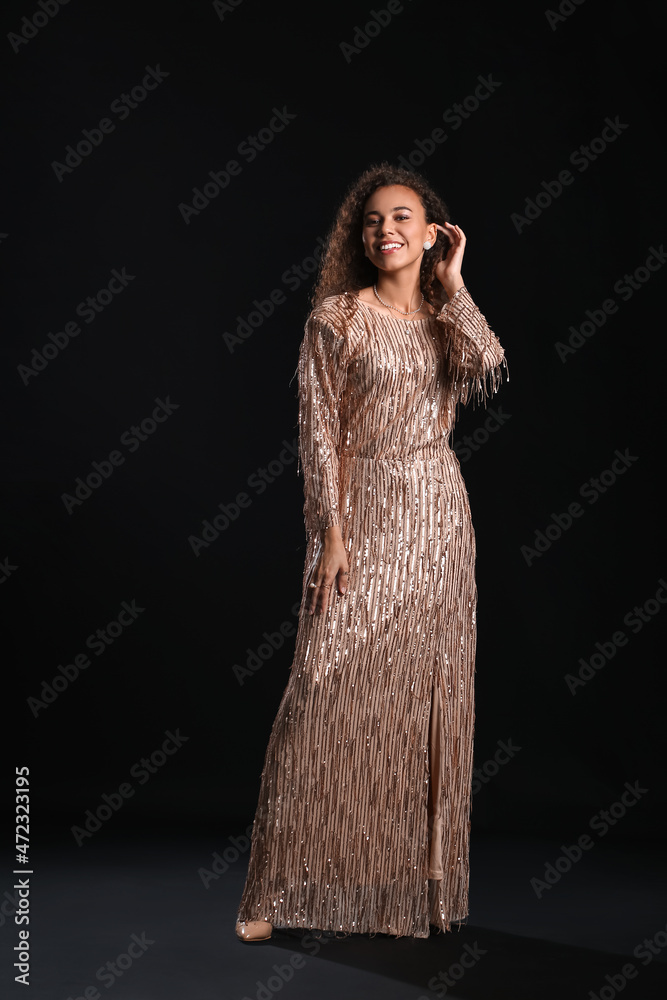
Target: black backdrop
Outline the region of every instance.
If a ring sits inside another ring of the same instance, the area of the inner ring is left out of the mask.
[[[478,546],[477,768],[473,830],[575,836],[636,781],[647,791],[609,831],[608,838],[656,837],[664,765],[656,748],[663,714],[654,667],[667,594],[660,481],[664,368],[662,303],[665,229],[657,138],[661,120],[660,24],[650,3],[563,3],[550,14],[540,5],[414,2],[313,6],[266,3],[58,3],[4,5],[5,195],[1,224],[4,279],[2,577],[7,675],[17,686],[6,707],[8,775],[25,763],[31,768],[34,838],[75,846],[74,828],[123,785],[128,799],[94,836],[110,843],[151,823],[164,830],[238,832],[252,820],[268,733],[290,669],[305,547],[302,483],[296,472],[296,362],[319,248],[347,185],[373,161],[410,162],[431,180],[468,236],[463,277],[507,352],[510,378],[489,408],[464,410],[454,436],[471,502]],[[521,748],[499,766],[501,743]]]

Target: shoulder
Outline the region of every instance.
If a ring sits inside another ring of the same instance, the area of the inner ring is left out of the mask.
[[[359,304],[357,296],[352,292],[344,292],[328,296],[311,311],[309,318],[326,323],[341,331],[347,329],[351,322],[358,314]]]
[[[347,291],[328,296],[310,312],[306,325],[306,332],[317,335],[334,344],[350,358],[362,343],[366,329],[366,318],[355,293]]]

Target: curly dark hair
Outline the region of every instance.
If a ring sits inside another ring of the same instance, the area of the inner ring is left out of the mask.
[[[369,197],[381,186],[402,185],[411,189],[418,195],[423,206],[427,224],[450,222],[449,208],[423,176],[400,166],[394,166],[385,161],[368,167],[350,186],[344,196],[327,237],[325,249],[320,259],[318,273],[310,298],[312,309],[316,308],[326,297],[349,291],[355,292],[377,281],[377,269],[365,256],[360,236],[362,229],[364,207]],[[436,265],[445,257],[451,243],[442,232],[437,231],[436,243],[423,255],[420,272],[420,285],[426,301],[438,310],[444,302],[444,290],[435,276]],[[343,301],[346,312],[351,316],[354,304],[347,295]]]

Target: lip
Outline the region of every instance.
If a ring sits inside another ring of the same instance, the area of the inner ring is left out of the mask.
[[[405,244],[401,242],[400,246],[385,250],[380,249],[384,243],[399,243],[400,241],[395,240],[391,241],[387,239],[378,245],[378,251],[384,255],[392,254],[397,252],[402,249]]]

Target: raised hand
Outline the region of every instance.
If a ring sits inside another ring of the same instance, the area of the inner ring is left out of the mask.
[[[445,234],[450,243],[449,249],[446,255],[436,266],[436,276],[442,285],[449,298],[460,288],[464,285],[461,270],[466,241],[465,235],[459,226],[446,222],[444,227],[436,223],[436,228]]]

